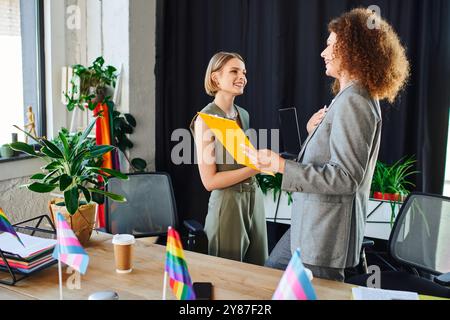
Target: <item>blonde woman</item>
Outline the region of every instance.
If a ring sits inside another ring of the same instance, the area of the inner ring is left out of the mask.
[[[195,140],[200,177],[205,188],[211,192],[205,224],[205,229],[208,239],[208,250],[210,255],[256,264],[263,265],[268,256],[266,224],[261,190],[258,186],[254,175],[259,172],[250,168],[237,164],[232,157],[228,155],[224,147],[214,136],[200,117],[195,116],[192,121],[190,127]],[[247,83],[244,59],[237,53],[219,52],[213,56],[209,63],[205,77],[205,87],[206,93],[215,99],[200,112],[236,120],[244,132],[249,129],[249,115],[247,111],[234,104],[235,97],[243,94]]]

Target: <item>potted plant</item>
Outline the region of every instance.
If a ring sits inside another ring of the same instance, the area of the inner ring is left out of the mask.
[[[415,187],[414,184],[407,180],[407,177],[418,172],[419,171],[411,171],[416,161],[413,156],[406,159],[402,158],[390,166],[380,161],[377,161],[376,166],[372,180],[371,188],[374,199],[400,201],[409,194],[408,187]]]
[[[62,199],[51,200],[49,204],[51,212],[55,215],[59,211],[65,216],[82,244],[86,244],[90,237],[95,223],[95,203],[102,204],[105,196],[115,201],[122,202],[127,201],[122,195],[105,192],[104,187],[110,177],[128,180],[127,176],[115,170],[102,168],[103,155],[113,150],[115,146],[105,145],[95,145],[95,141],[88,136],[96,122],[94,118],[84,132],[69,134],[68,130],[62,128],[57,138],[52,141],[42,138],[35,137],[15,126],[38,143],[38,151],[31,145],[21,142],[10,143],[11,148],[37,158],[41,158],[47,163],[42,168],[42,172],[34,175],[30,178],[33,182],[24,186],[31,191],[39,193],[50,193],[57,189],[62,193]]]
[[[84,111],[87,106],[91,111],[95,109],[98,103],[105,103],[110,100],[110,96],[106,95],[108,87],[115,87],[117,78],[116,68],[112,66],[104,66],[105,61],[103,57],[100,56],[95,60],[91,66],[87,67],[79,64],[72,66],[74,76],[71,78],[72,91],[71,95],[64,93],[68,101],[67,106],[68,110],[72,111],[77,107]]]
[[[105,66],[105,59],[101,56],[96,58],[92,65],[87,67],[79,64],[72,66],[74,77],[71,78],[72,91],[70,95],[65,93],[68,102],[67,107],[69,111],[73,111],[77,107],[84,111],[87,108],[92,111],[96,108],[99,103],[107,105],[111,115],[111,128],[113,136],[113,144],[120,149],[133,170],[140,172],[145,171],[147,165],[146,161],[140,158],[136,158],[131,160],[126,157],[125,150],[133,148],[133,143],[128,139],[127,135],[132,134],[136,125],[136,119],[129,113],[124,114],[114,109],[115,105],[108,92],[111,88],[115,88],[117,79],[117,68],[111,65]]]
[[[292,201],[292,194],[289,192],[284,192],[281,190],[282,178],[282,174],[278,173],[274,175],[276,176],[257,174],[256,178],[261,189],[266,198],[264,202],[265,206],[266,213],[266,217],[275,217],[280,210],[280,203],[282,206],[281,210],[288,210],[287,207],[291,205]],[[268,196],[271,189],[272,191],[273,198]],[[283,203],[281,201],[283,197]],[[290,217],[290,213],[288,216]]]
[[[407,158],[403,157],[392,165],[388,165],[380,161],[377,161],[376,166],[372,180],[371,191],[374,199],[389,201],[391,208],[391,217],[390,222],[392,227],[395,218],[395,206],[400,207],[400,204],[409,193],[409,187],[416,187],[413,183],[407,180],[408,177],[419,172],[420,171],[411,171],[416,161],[413,156]]]

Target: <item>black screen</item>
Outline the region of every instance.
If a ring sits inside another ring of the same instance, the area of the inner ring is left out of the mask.
[[[287,108],[279,110],[279,117],[280,131],[284,152],[294,155],[298,155],[300,151],[301,145],[301,141],[298,124],[297,113],[295,108]]]

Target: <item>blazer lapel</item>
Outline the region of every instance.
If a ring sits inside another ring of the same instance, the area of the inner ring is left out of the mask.
[[[307,145],[316,132],[317,130],[323,122],[325,118],[325,116],[319,124],[307,138],[302,147],[297,158],[296,159],[297,162],[300,162],[301,160]],[[351,84],[343,90],[338,93],[332,101],[329,107],[328,106],[328,110],[331,109],[338,97],[344,92],[350,88],[355,84]]]

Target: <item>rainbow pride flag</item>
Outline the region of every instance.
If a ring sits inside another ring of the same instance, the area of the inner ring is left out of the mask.
[[[25,248],[25,246],[13,227],[8,219],[6,215],[0,207],[0,231],[6,232],[12,234]]]
[[[272,300],[316,300],[316,294],[314,289],[309,279],[304,266],[301,260],[300,254],[300,250],[297,249],[291,259],[285,271],[273,296]]]
[[[58,259],[82,274],[85,274],[89,261],[89,257],[83,248],[62,214],[58,212],[56,225],[57,229],[57,244],[55,247],[53,254],[53,258]]]
[[[174,228],[169,227],[167,238],[166,253],[166,261],[165,270],[169,276],[170,282],[170,286],[178,300],[194,300],[196,299],[188,269],[185,259],[182,246],[178,232]]]

